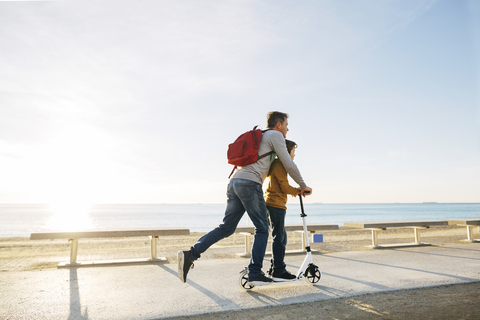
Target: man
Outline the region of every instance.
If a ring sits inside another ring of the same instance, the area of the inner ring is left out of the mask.
[[[246,211],[255,227],[255,232],[251,258],[249,266],[248,282],[252,285],[258,286],[270,283],[272,279],[265,276],[261,271],[269,234],[269,225],[267,211],[262,189],[262,185],[268,173],[276,154],[284,166],[287,172],[300,187],[302,195],[311,194],[312,190],[305,183],[297,167],[291,158],[286,148],[285,140],[288,129],[288,114],[275,111],[267,114],[267,126],[270,130],[264,132],[261,139],[258,153],[262,155],[274,151],[271,155],[263,158],[252,164],[239,168],[231,178],[227,190],[227,203],[223,223],[203,236],[187,251],[178,251],[178,273],[182,282],[186,282],[187,274],[194,261],[213,244],[233,234],[241,218]]]

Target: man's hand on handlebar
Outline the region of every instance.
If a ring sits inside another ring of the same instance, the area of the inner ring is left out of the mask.
[[[300,193],[301,195],[305,197],[305,196],[313,194],[312,193],[312,189],[308,187],[307,187],[303,189],[302,189]]]

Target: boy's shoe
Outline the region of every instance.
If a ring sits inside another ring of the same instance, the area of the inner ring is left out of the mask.
[[[272,279],[275,281],[292,281],[296,279],[296,276],[291,274],[287,271],[283,272],[285,273],[279,274],[274,272],[272,275]]]
[[[178,274],[181,281],[185,283],[187,279],[187,274],[190,269],[193,269],[194,265],[193,262],[190,257],[190,252],[188,251],[178,251],[177,255],[178,257]]]
[[[266,277],[262,272],[261,275],[253,277],[251,276],[248,277],[248,281],[247,284],[253,286],[259,286],[269,284],[275,282],[270,278]]]

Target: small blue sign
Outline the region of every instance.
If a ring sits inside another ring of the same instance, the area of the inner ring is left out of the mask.
[[[316,243],[323,243],[323,234],[313,234],[313,242]]]

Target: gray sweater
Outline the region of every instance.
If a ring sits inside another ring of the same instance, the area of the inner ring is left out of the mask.
[[[276,153],[263,158],[252,164],[241,167],[238,168],[232,178],[244,179],[256,182],[262,184],[268,174],[271,164],[274,160],[276,154],[285,168],[287,172],[302,189],[307,187],[296,165],[291,158],[287,150],[285,140],[281,132],[274,130],[270,130],[263,133],[259,147],[259,156],[272,151]]]

